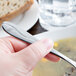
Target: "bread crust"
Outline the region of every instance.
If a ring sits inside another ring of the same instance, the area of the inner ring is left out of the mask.
[[[25,11],[26,11],[31,7],[34,2],[33,0],[30,0],[26,2],[23,6],[16,10],[10,13],[5,15],[0,18],[0,25],[1,25],[3,21],[8,21],[14,18]]]

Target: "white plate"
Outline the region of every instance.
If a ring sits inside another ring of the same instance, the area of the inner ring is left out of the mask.
[[[71,27],[58,30],[50,31],[36,35],[34,36],[39,39],[48,38],[53,39],[51,40],[55,41],[66,38],[75,37],[76,37],[76,26],[73,26]]]
[[[17,27],[22,29],[26,31],[30,29],[30,28],[34,26],[34,25],[37,21],[39,16],[39,8],[38,3],[34,0],[34,3],[30,9],[26,12],[18,16],[9,22],[15,23],[13,24],[17,24]],[[0,28],[0,37],[4,37],[9,35],[8,34],[4,32],[2,28]]]
[[[37,0],[34,0],[34,3],[30,9],[26,12],[25,12],[11,21],[12,22],[18,25],[18,28],[21,28],[27,31],[28,30],[33,26],[35,26],[33,25],[37,22],[39,15],[39,7],[37,2],[35,1]]]

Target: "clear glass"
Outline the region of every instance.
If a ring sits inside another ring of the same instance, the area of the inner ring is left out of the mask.
[[[40,11],[40,15],[39,20],[43,28],[44,26],[45,30],[47,28],[50,26],[55,26],[59,27],[60,26],[61,27],[70,25],[74,23],[76,19],[75,15],[76,11],[76,0],[39,0]]]

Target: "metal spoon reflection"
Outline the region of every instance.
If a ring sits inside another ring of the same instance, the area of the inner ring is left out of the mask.
[[[30,33],[22,31],[24,30],[18,29],[16,26],[15,28],[16,25],[8,22],[4,22],[2,25],[2,27],[4,30],[5,31],[9,34],[23,41],[27,42],[31,44],[37,41],[39,39],[37,39],[30,34]],[[50,50],[50,53],[52,53],[57,56],[61,58],[69,63],[76,68],[76,62],[67,57],[58,51],[54,49]]]

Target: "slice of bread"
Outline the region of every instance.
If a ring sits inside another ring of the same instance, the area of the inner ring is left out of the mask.
[[[0,0],[0,26],[3,21],[7,21],[12,19],[17,16],[21,13],[24,13],[22,12],[26,11],[30,8],[34,1],[32,0]]]

